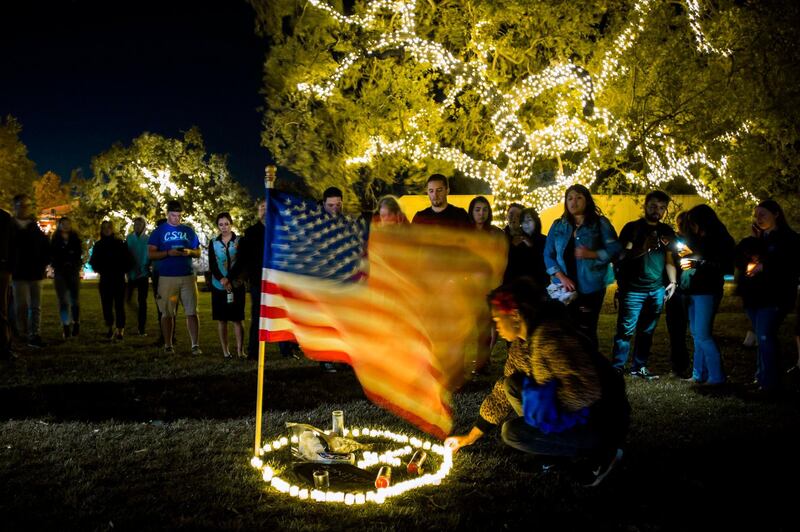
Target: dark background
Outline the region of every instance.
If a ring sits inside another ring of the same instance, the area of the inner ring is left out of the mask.
[[[0,8],[3,29],[0,33],[0,116],[14,115],[24,127],[21,136],[40,174],[52,169],[65,181],[76,167],[89,176],[91,157],[109,149],[114,142],[128,143],[145,131],[178,138],[193,125],[200,127],[209,153],[228,153],[231,174],[254,194],[260,193],[264,165],[272,161],[267,151],[260,146],[262,67],[267,44],[254,33],[254,10],[243,0],[175,0],[123,2],[88,0],[73,0],[57,2],[6,2]]]

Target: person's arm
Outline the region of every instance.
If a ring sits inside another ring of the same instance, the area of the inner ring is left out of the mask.
[[[119,241],[120,254],[122,255],[122,264],[125,266],[121,269],[123,273],[127,273],[136,267],[136,260],[133,254],[124,241],[120,240]]]
[[[558,263],[557,251],[555,242],[556,238],[557,227],[562,223],[557,219],[551,226],[545,241],[544,253],[543,254],[546,271],[548,275],[556,277],[564,288],[570,292],[575,291],[577,287],[574,281],[567,276],[561,269]]]
[[[176,250],[171,249],[162,251],[158,250],[157,246],[148,243],[148,258],[151,260],[162,260],[170,256],[177,256],[181,253]]]
[[[471,445],[483,436],[484,432],[476,426],[473,426],[468,434],[464,435],[457,435],[449,437],[444,441],[445,447],[449,448],[453,453],[457,452],[460,448]]]
[[[620,251],[617,257],[617,262],[621,262],[630,257],[633,251],[633,234],[634,222],[628,222],[623,228],[619,235],[618,241],[620,246]]]
[[[50,252],[51,260],[51,265],[56,271],[61,267],[60,258],[58,251],[56,237],[56,232],[53,236],[48,242]]]
[[[674,293],[677,287],[677,269],[675,265],[672,253],[667,249],[665,252],[665,269],[669,282],[665,290],[665,300],[669,300]]]
[[[198,258],[201,256],[201,252],[199,239],[195,233],[193,233],[193,238],[188,247],[184,249],[184,254],[193,258]]]
[[[99,273],[97,268],[99,260],[97,250],[98,250],[97,246],[100,241],[95,241],[92,247],[92,251],[91,256],[88,263],[94,272]]]
[[[486,396],[481,404],[478,417],[469,433],[464,435],[457,435],[449,438],[444,442],[454,452],[461,448],[472,444],[503,421],[513,409],[507,398],[505,382],[506,377],[518,372],[527,372],[526,361],[530,358],[529,344],[520,340],[515,340],[509,348],[503,371],[503,375],[495,384],[491,392]]]
[[[45,234],[40,232],[41,237],[39,244],[40,252],[42,255],[42,271],[50,264],[52,260],[52,256],[50,244],[50,241]]]
[[[246,233],[239,240],[238,249],[235,260],[234,260],[232,265],[229,265],[228,278],[232,280],[238,280],[242,275],[243,270],[246,266],[248,258],[248,241],[246,237]]]
[[[607,264],[616,258],[622,250],[622,246],[617,236],[615,229],[607,218],[601,217],[599,221],[600,225],[601,238],[604,246],[595,251],[597,255],[597,259],[600,264]]]
[[[557,254],[555,242],[556,238],[556,226],[560,223],[557,219],[551,226],[546,237],[543,255],[546,271],[550,276],[552,276],[562,272],[557,260]]]
[[[208,249],[208,255],[209,267],[212,275],[216,280],[221,282],[224,277],[222,274],[216,259],[216,252],[214,248],[214,241],[213,239],[209,242]]]

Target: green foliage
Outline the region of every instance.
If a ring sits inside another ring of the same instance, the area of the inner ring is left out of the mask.
[[[678,157],[705,150],[714,160],[724,156],[736,183],[693,167],[695,177],[702,176],[717,200],[741,202],[744,188],[759,197],[796,194],[800,158],[797,153],[800,55],[796,46],[800,8],[793,0],[766,2],[701,2],[700,24],[709,44],[733,51],[730,57],[698,50],[685,3],[655,0],[634,45],[620,57],[617,75],[592,103],[611,112],[631,136],[627,145],[600,137],[601,125],[591,125],[590,154],[600,169],[598,186],[613,191],[637,193],[649,185],[624,178],[624,173],[646,175],[654,162],[641,154],[644,145],[661,153],[666,142],[674,143]],[[336,85],[332,95],[324,101],[298,92],[298,83],[322,83],[329,78],[347,53],[365,49],[381,32],[398,27],[398,19],[384,14],[377,30],[364,30],[341,24],[304,0],[249,0],[257,13],[259,31],[272,43],[265,64],[265,99],[263,144],[273,152],[279,164],[304,177],[316,192],[334,184],[351,190],[350,204],[361,198],[368,205],[372,195],[388,189],[418,191],[427,175],[435,171],[457,174],[452,165],[431,159],[414,160],[403,153],[374,158],[370,166],[345,165],[345,159],[362,154],[374,135],[393,140],[404,136],[411,116],[421,116],[421,128],[440,145],[455,148],[475,158],[503,166],[507,161],[493,153],[499,141],[492,125],[493,110],[482,103],[474,87],[467,87],[444,113],[438,111],[444,92],[453,86],[453,77],[414,60],[406,50],[394,49],[359,60]],[[610,0],[599,2],[501,0],[485,1],[417,1],[416,8],[417,36],[441,44],[461,62],[485,61],[487,78],[507,93],[525,78],[568,60],[587,71],[595,82],[616,38],[638,16],[632,1]],[[564,86],[544,92],[521,109],[520,120],[531,131],[548,126],[557,113],[566,112],[585,121],[582,110],[566,99]],[[546,184],[556,170],[572,173],[588,154],[566,152],[556,158],[533,161],[530,166],[531,186]],[[733,143],[719,139],[721,135],[738,129],[746,121],[750,130]],[[366,1],[356,0],[353,13],[365,14]],[[683,191],[685,182],[666,183],[669,190]],[[489,49],[484,60],[477,51],[478,41]]]
[[[99,222],[108,218],[116,221],[120,232],[128,230],[134,217],[143,216],[152,227],[155,221],[165,216],[166,202],[178,198],[183,204],[185,222],[195,225],[196,230],[209,236],[216,234],[215,217],[220,212],[230,212],[239,231],[251,223],[257,215],[252,201],[243,187],[232,179],[228,171],[225,155],[207,154],[199,129],[191,128],[182,139],[168,138],[147,132],[134,139],[128,147],[118,144],[92,159],[93,174],[90,178],[72,180],[80,200],[76,215],[85,234],[99,234]]]
[[[70,196],[68,187],[62,184],[59,176],[52,171],[48,171],[33,183],[33,196],[38,209],[41,210],[66,204],[70,201]]]
[[[0,117],[0,208],[10,210],[13,196],[20,193],[33,194],[33,183],[38,177],[35,167],[35,163],[28,158],[27,148],[21,141],[19,137],[22,127],[18,121],[10,115],[4,118]]]

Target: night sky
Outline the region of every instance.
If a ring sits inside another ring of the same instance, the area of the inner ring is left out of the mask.
[[[108,149],[115,142],[126,144],[145,131],[176,137],[195,124],[202,130],[208,152],[229,154],[229,167],[235,178],[257,195],[270,154],[260,146],[262,65],[267,44],[254,33],[254,10],[243,0],[138,0],[134,2],[74,0],[57,2],[4,2],[0,12],[3,29],[0,33],[0,115],[14,115],[23,125],[22,139],[41,174],[51,169],[67,181],[72,170],[79,167],[90,176],[90,158]]]

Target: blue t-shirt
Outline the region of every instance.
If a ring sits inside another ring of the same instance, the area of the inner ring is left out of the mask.
[[[199,240],[194,230],[186,225],[173,226],[168,223],[164,223],[153,231],[148,240],[148,245],[156,246],[158,251],[164,251],[181,248],[194,249],[199,248]],[[171,277],[193,275],[192,256],[168,256],[158,261],[158,272],[160,276]]]

